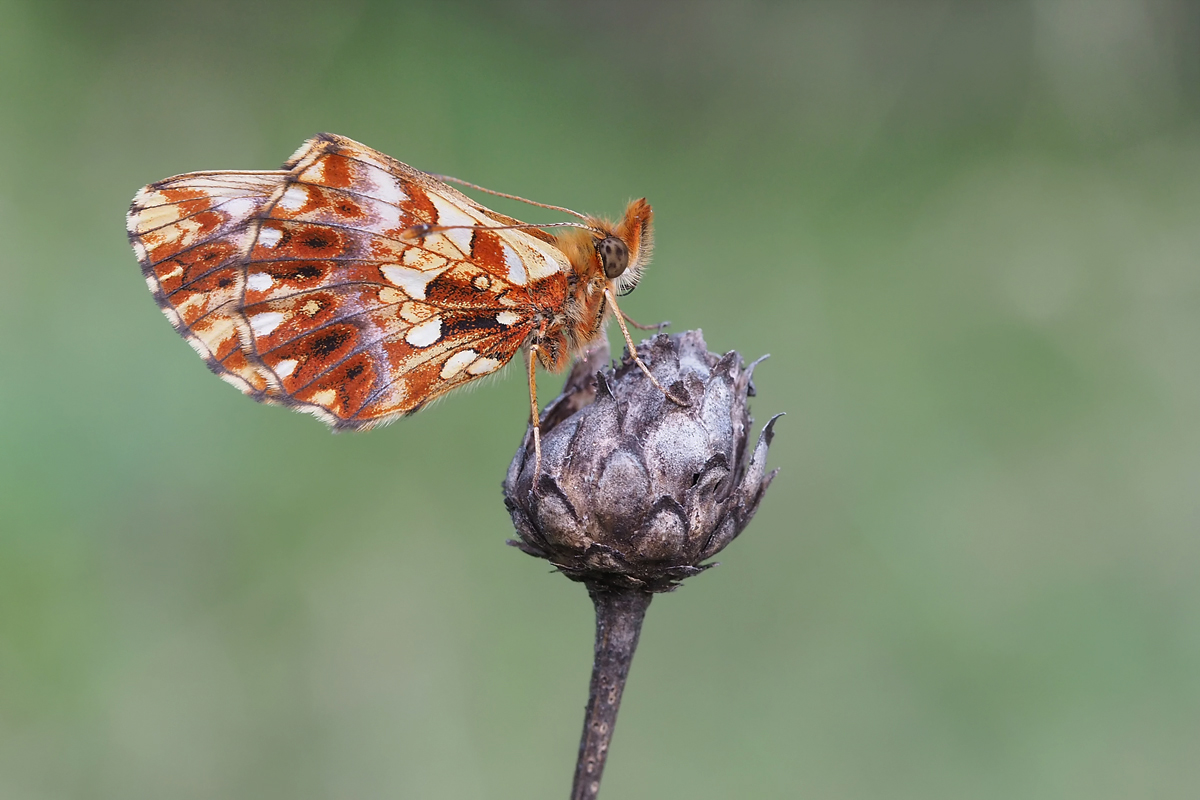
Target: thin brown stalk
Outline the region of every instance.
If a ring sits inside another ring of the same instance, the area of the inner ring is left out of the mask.
[[[588,589],[596,610],[596,632],[594,662],[588,701],[571,796],[571,800],[594,800],[598,794],[602,775],[626,680],[639,637],[645,614],[652,597],[651,593],[633,589],[616,589],[589,583]]]

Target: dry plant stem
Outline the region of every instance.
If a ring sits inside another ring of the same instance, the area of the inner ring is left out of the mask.
[[[588,583],[588,590],[596,609],[596,632],[594,662],[588,701],[571,796],[571,800],[592,800],[597,797],[608,750],[629,669],[638,641],[644,617],[652,597],[651,593],[634,589],[615,589]]]

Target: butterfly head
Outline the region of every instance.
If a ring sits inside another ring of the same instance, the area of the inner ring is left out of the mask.
[[[614,226],[602,222],[596,227],[605,235],[595,240],[596,253],[606,277],[620,295],[628,294],[635,287],[650,259],[652,251],[652,209],[643,198],[630,204],[621,222]]]

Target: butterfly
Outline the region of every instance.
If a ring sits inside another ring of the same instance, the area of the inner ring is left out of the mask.
[[[669,397],[638,357],[615,298],[633,289],[651,257],[653,211],[644,199],[633,201],[617,223],[422,172],[346,137],[322,133],[304,143],[279,171],[195,171],[150,184],[136,194],[127,217],[128,235],[150,289],[164,314],[216,374],[254,399],[312,414],[336,429],[367,429],[413,413],[445,393],[500,370],[520,351],[526,354],[535,445],[541,461],[534,363],[558,372],[599,337],[609,316],[615,316],[640,368]],[[448,185],[447,181],[572,215],[581,221],[532,226],[491,210]]]

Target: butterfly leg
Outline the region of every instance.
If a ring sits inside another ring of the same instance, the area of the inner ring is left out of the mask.
[[[633,360],[654,386],[660,390],[664,396],[679,405],[685,407],[691,405],[687,401],[674,396],[658,381],[638,355],[636,347],[633,342],[625,322],[625,317],[617,305],[614,294],[611,288],[605,288],[605,294],[614,311],[618,323],[621,329]]]
[[[531,415],[531,421],[535,453],[535,465],[532,484],[532,489],[536,492],[537,480],[540,475],[541,461],[541,451],[539,409],[537,400],[536,379],[536,372],[537,354],[540,348],[536,341],[530,344],[526,353],[528,372],[528,381]]]
[[[671,323],[669,321],[665,321],[652,325],[645,325],[637,322],[627,315],[622,312],[621,315],[628,324],[637,329],[642,330],[653,330],[657,332],[661,332],[665,328],[669,327]]]

